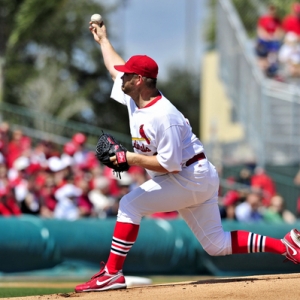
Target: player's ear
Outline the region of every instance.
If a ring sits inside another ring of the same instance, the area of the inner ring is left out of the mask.
[[[143,77],[141,75],[137,75],[138,80],[137,81],[137,85],[139,85],[143,83],[144,81]]]

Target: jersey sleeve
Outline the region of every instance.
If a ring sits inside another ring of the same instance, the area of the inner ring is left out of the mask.
[[[182,151],[181,130],[181,126],[177,125],[173,125],[168,128],[163,132],[158,145],[157,150],[158,154],[157,155],[157,159],[161,166],[170,172],[177,171],[182,171],[181,161],[182,163]]]
[[[120,71],[115,79],[111,94],[111,98],[124,105],[128,105],[127,104],[130,99],[131,98],[127,95],[123,93],[122,88],[122,81],[121,76],[124,74],[122,73]]]

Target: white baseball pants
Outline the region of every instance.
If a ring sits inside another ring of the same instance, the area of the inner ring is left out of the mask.
[[[217,172],[212,164],[205,159],[183,169],[179,174],[168,174],[156,177],[146,182],[123,197],[120,202],[117,221],[127,223],[140,224],[142,217],[158,212],[178,211],[191,229],[206,252],[213,256],[228,255],[232,253],[230,232],[224,232],[221,222],[220,214],[218,204],[218,193],[219,181]]]

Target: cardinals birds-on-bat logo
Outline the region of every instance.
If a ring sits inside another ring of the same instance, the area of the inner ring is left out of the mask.
[[[146,135],[144,131],[144,124],[142,124],[141,126],[140,124],[139,132],[141,137],[144,138],[148,145],[149,143],[150,145],[150,140]]]

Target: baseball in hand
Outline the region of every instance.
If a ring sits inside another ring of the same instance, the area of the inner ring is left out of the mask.
[[[100,25],[103,21],[102,16],[99,14],[93,14],[91,17],[91,22],[99,25],[100,27]]]

